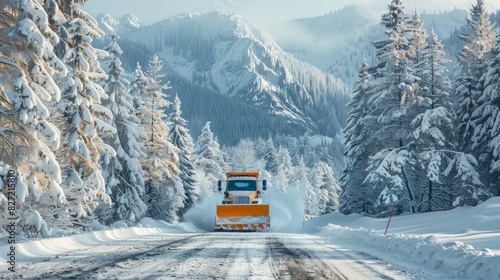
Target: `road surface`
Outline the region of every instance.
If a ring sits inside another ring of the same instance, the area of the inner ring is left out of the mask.
[[[326,243],[321,237],[303,234],[265,233],[223,233],[206,233],[155,235],[137,239],[124,240],[118,243],[87,248],[75,251],[65,252],[55,258],[48,259],[34,263],[23,263],[18,266],[19,275],[10,277],[22,277],[26,279],[239,279],[402,279],[412,279],[414,275],[404,269],[396,267],[372,256]],[[8,276],[0,273],[0,278]]]

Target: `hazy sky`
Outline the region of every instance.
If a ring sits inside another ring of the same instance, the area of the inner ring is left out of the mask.
[[[389,0],[268,0],[88,0],[83,9],[95,16],[104,11],[118,18],[127,13],[133,14],[146,24],[169,17],[178,13],[193,12],[206,12],[218,9],[236,13],[250,20],[264,28],[271,27],[287,20],[295,18],[316,16],[340,9],[346,5],[357,4],[368,7],[375,13],[380,15],[385,11]],[[413,10],[416,6],[421,13],[448,10],[458,7],[466,10],[477,0],[404,0],[406,8]],[[485,0],[487,8],[491,11],[500,9],[500,0]]]
[[[322,15],[328,12],[340,9],[344,6],[345,0],[310,0],[306,1],[302,0],[139,0],[90,0],[85,4],[84,9],[95,16],[101,12],[105,12],[117,17],[127,13],[135,15],[142,21],[146,23],[150,23],[156,20],[160,20],[179,13],[192,12],[206,12],[218,9],[236,13],[264,27],[271,26],[293,18]],[[364,2],[372,0],[360,0],[357,2]]]

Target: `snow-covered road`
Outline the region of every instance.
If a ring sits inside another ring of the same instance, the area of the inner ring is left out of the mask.
[[[440,279],[500,279],[500,197],[489,200],[476,207],[460,207],[453,210],[393,217],[388,234],[384,235],[387,224],[387,218],[372,218],[357,214],[345,216],[338,213],[333,213],[302,223],[302,212],[274,203],[272,232],[262,233],[239,233],[211,232],[213,226],[214,206],[210,205],[190,216],[190,222],[171,224],[144,218],[134,228],[121,225],[84,232],[54,232],[53,237],[30,240],[18,238],[13,250],[8,238],[0,238],[0,279],[217,279]],[[14,264],[16,272],[8,271]]]
[[[24,279],[62,279],[66,278],[77,279],[372,279],[408,279],[414,277],[411,272],[400,270],[385,262],[369,255],[343,248],[333,246],[320,237],[305,234],[263,233],[194,233],[192,234],[163,234],[144,236],[139,239],[125,239],[114,243],[104,244],[66,252],[46,260],[20,264],[19,269]],[[14,276],[0,273],[0,278]]]

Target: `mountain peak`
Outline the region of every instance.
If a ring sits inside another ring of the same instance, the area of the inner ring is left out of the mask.
[[[131,14],[126,14],[122,16],[119,21],[120,23],[123,27],[135,28],[139,28],[144,26],[144,23],[141,21],[135,16]]]
[[[261,111],[278,117],[285,123],[296,125],[315,132],[322,132],[317,123],[327,118],[333,123],[335,118],[331,109],[334,103],[339,103],[347,89],[343,82],[331,75],[324,73],[315,67],[296,59],[291,55],[283,51],[268,34],[240,16],[215,11],[201,14],[182,14],[126,34],[126,39],[133,42],[140,43],[162,57],[171,76],[175,76],[177,80],[184,80],[186,84],[192,84],[199,87],[256,107]],[[339,130],[341,120],[332,126]]]
[[[129,14],[124,15],[118,20],[111,15],[107,13],[101,13],[95,18],[98,23],[100,28],[107,34],[117,33],[117,34],[133,30],[141,27],[145,25],[137,18],[133,15]]]

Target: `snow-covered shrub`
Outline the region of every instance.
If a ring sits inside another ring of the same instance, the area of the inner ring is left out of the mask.
[[[51,237],[47,229],[47,225],[37,210],[29,210],[23,212],[18,220],[18,224],[16,228],[18,233],[23,233],[25,237],[30,238],[36,238],[40,236],[43,237]]]

